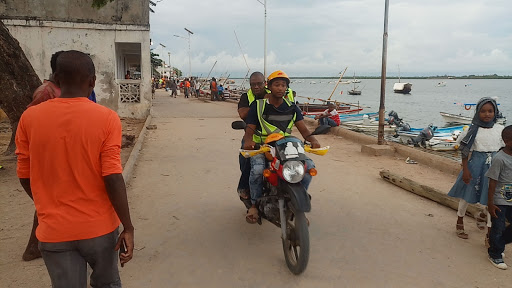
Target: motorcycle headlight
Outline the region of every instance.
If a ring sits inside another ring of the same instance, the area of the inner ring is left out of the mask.
[[[303,179],[305,171],[304,165],[299,161],[289,161],[284,163],[282,173],[285,180],[290,183],[297,183],[301,181]]]

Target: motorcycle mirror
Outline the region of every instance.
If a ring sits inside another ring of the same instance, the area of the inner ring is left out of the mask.
[[[246,125],[244,121],[233,121],[231,127],[232,125],[232,129],[238,130],[242,130],[245,129]]]

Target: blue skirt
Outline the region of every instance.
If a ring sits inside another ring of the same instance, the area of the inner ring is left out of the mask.
[[[472,177],[469,184],[465,184],[462,179],[463,171],[460,172],[455,183],[448,194],[449,196],[463,199],[469,203],[480,203],[483,205],[487,205],[488,199],[488,189],[489,181],[485,174],[490,166],[492,157],[497,153],[495,152],[481,152],[473,151],[468,163],[468,168]]]

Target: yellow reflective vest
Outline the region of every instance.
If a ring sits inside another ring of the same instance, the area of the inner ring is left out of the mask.
[[[265,107],[267,103],[267,99],[256,100],[257,106],[257,112],[258,118],[261,128],[261,137],[257,135],[253,135],[253,141],[257,143],[263,143],[268,135],[274,133],[278,133],[284,136],[290,136],[296,119],[296,115],[295,111],[289,114],[264,114]],[[284,131],[272,124],[267,121],[283,124],[280,127],[286,127],[286,130]],[[293,103],[284,98],[284,102],[291,107]]]

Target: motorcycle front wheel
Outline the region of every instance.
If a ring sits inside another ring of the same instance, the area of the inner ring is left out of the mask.
[[[291,272],[296,275],[301,274],[306,269],[309,258],[309,234],[307,221],[304,212],[297,212],[295,213],[291,213],[287,218],[287,239],[282,241],[285,258],[288,267]]]

